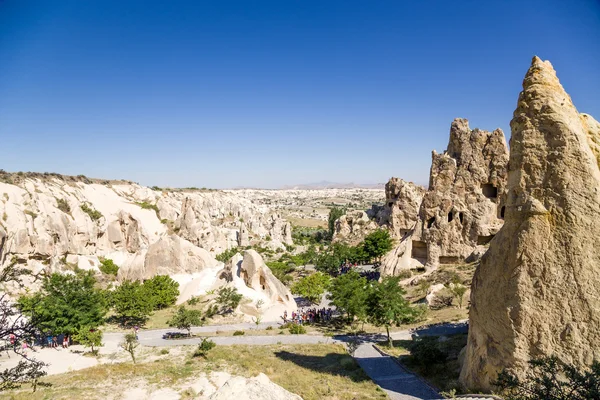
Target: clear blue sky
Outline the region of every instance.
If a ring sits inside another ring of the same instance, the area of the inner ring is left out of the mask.
[[[471,126],[490,130],[501,127],[509,137],[509,125],[524,75],[534,54],[551,61],[579,110],[600,118],[600,2],[592,0],[492,1],[331,1],[286,0],[268,1],[0,0],[0,168],[11,171],[44,171],[133,180],[147,185],[224,187],[245,186],[273,187],[326,180],[341,182],[385,182],[391,176],[427,183],[432,149],[445,150],[450,123],[456,116],[470,119]]]

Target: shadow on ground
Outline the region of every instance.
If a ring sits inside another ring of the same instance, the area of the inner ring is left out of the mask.
[[[350,379],[355,382],[365,381],[370,379],[356,362],[348,354],[330,353],[324,356],[315,356],[305,355],[284,351],[275,352],[275,356],[283,360],[291,362],[299,366],[316,372],[325,373],[336,376],[342,376]]]

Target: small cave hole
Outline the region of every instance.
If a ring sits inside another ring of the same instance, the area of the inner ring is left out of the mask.
[[[427,228],[431,228],[433,225],[435,221],[435,217],[430,218],[427,222]]]
[[[461,212],[459,214],[459,220],[462,225],[464,222],[464,214],[465,213]]]
[[[388,205],[390,208],[393,206],[393,202],[389,202]]]
[[[503,219],[504,219],[505,215],[505,208],[507,207],[503,206],[502,205],[500,212],[500,218]]]
[[[448,222],[452,222],[453,220],[454,215],[453,214],[451,211],[449,214],[448,212]]]
[[[498,194],[498,190],[493,184],[489,183],[485,183],[487,184],[482,184],[481,189],[482,187],[482,192],[484,196],[490,199],[496,199]]]

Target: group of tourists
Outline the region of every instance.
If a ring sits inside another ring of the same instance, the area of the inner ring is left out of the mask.
[[[283,318],[284,323],[290,322],[295,323],[301,325],[309,323],[319,323],[328,322],[332,320],[333,314],[333,310],[330,308],[310,308],[306,309],[302,309],[297,312],[291,312],[291,318],[288,318],[288,314],[287,311],[284,311]]]
[[[49,334],[48,336],[47,334],[46,341],[47,347],[54,348],[58,348],[59,339],[58,336]],[[64,334],[62,340],[62,348],[66,348],[65,349],[69,348],[70,343],[70,339],[68,335]]]

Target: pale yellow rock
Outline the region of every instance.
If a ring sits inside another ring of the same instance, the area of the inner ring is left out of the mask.
[[[465,386],[473,390],[490,390],[499,372],[506,367],[521,377],[526,372],[531,358],[552,354],[581,368],[600,358],[600,273],[600,250],[596,235],[600,228],[600,173],[596,156],[598,125],[591,117],[580,115],[561,85],[550,63],[535,57],[525,78],[511,125],[512,135],[508,177],[505,224],[492,241],[477,270],[472,285],[469,335],[464,364],[460,379]]]

